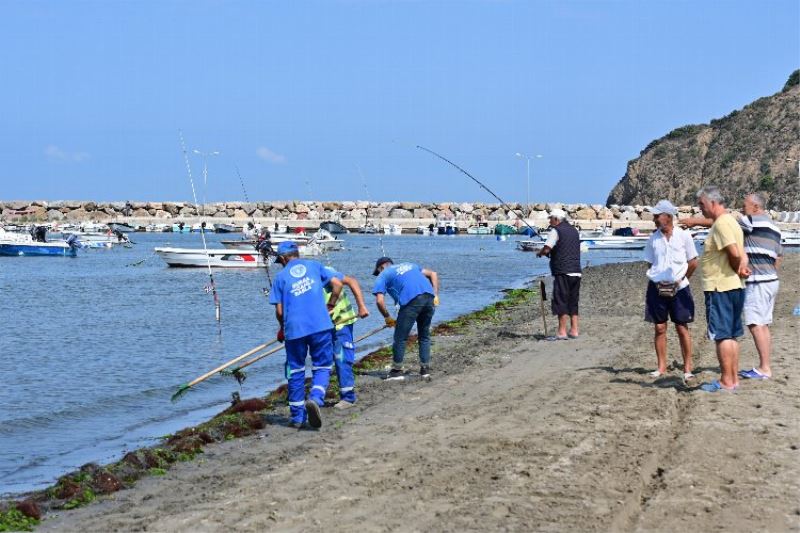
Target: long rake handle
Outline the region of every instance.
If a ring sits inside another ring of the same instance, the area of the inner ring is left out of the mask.
[[[237,367],[234,372],[237,372],[266,357],[275,353],[280,350],[284,346],[279,346],[265,353],[259,355]],[[389,326],[384,325],[357,338],[354,342],[359,342],[387,328]]]
[[[205,380],[232,365],[256,353],[277,342],[277,340],[274,340],[258,346],[212,370],[188,383],[185,387],[191,387]],[[277,347],[278,350],[283,347]]]

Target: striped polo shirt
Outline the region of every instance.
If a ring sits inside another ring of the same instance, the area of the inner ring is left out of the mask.
[[[744,249],[748,256],[750,267],[753,273],[747,278],[746,283],[758,283],[778,280],[776,265],[777,258],[783,255],[783,249],[781,243],[781,232],[768,214],[760,214],[743,216],[739,218],[739,223],[744,233]]]

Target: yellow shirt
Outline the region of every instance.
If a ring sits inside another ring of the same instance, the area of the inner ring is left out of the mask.
[[[743,256],[744,252],[744,240],[743,233],[737,221],[732,215],[725,213],[716,219],[704,244],[704,252],[701,258],[701,269],[703,276],[703,290],[722,292],[743,288],[743,281],[731,267],[725,249],[729,245],[736,244]]]

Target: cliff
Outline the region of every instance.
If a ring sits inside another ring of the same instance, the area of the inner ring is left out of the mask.
[[[776,210],[793,211],[800,209],[800,180],[797,161],[800,156],[800,71],[795,70],[780,93],[759,99],[740,110],[706,124],[683,126],[652,142],[641,152],[639,157],[628,163],[627,172],[609,194],[607,204],[633,205],[637,204],[652,205],[662,198],[667,198],[677,205],[695,203],[695,193],[701,186],[714,184],[720,187],[732,205],[740,205],[742,197],[748,192],[761,191],[769,197],[769,207]]]

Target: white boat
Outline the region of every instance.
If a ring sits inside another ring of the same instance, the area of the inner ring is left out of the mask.
[[[295,240],[298,246],[299,255],[305,257],[313,257],[321,255],[322,253],[326,251],[319,243],[307,241],[302,243]],[[256,248],[256,242],[248,240],[232,240],[228,241],[220,241],[226,250],[234,250],[243,252],[245,251],[254,252]],[[274,251],[279,243],[272,239],[271,243]]]
[[[493,230],[489,226],[487,222],[483,222],[476,225],[469,226],[467,229],[467,234],[472,235],[489,235],[493,234]]]
[[[205,267],[209,264],[215,268],[253,268],[266,267],[267,263],[262,255],[253,250],[227,249],[212,249],[206,250],[194,248],[157,248],[153,251],[171,267]]]
[[[136,231],[135,227],[127,223],[121,222],[112,222],[107,224],[109,228],[113,231],[118,231],[122,233],[130,233]]]
[[[80,245],[73,236],[66,240],[45,241],[39,240],[35,240],[30,234],[26,234],[14,232],[8,232],[0,227],[0,256],[63,256],[76,257],[76,249]]]
[[[521,251],[530,252],[538,252],[543,248],[545,244],[545,240],[522,240],[517,242],[517,249]]]
[[[214,223],[213,226],[215,233],[235,233],[242,232],[242,227],[234,224],[226,223]]]
[[[373,234],[378,233],[378,229],[375,225],[370,222],[366,222],[366,223],[360,226],[359,225],[358,233],[365,234]]]
[[[782,246],[787,247],[800,247],[800,231],[795,230],[788,231],[782,232],[782,237],[781,242]]]
[[[402,235],[402,227],[397,224],[384,224],[382,228],[384,234],[389,235]]]

